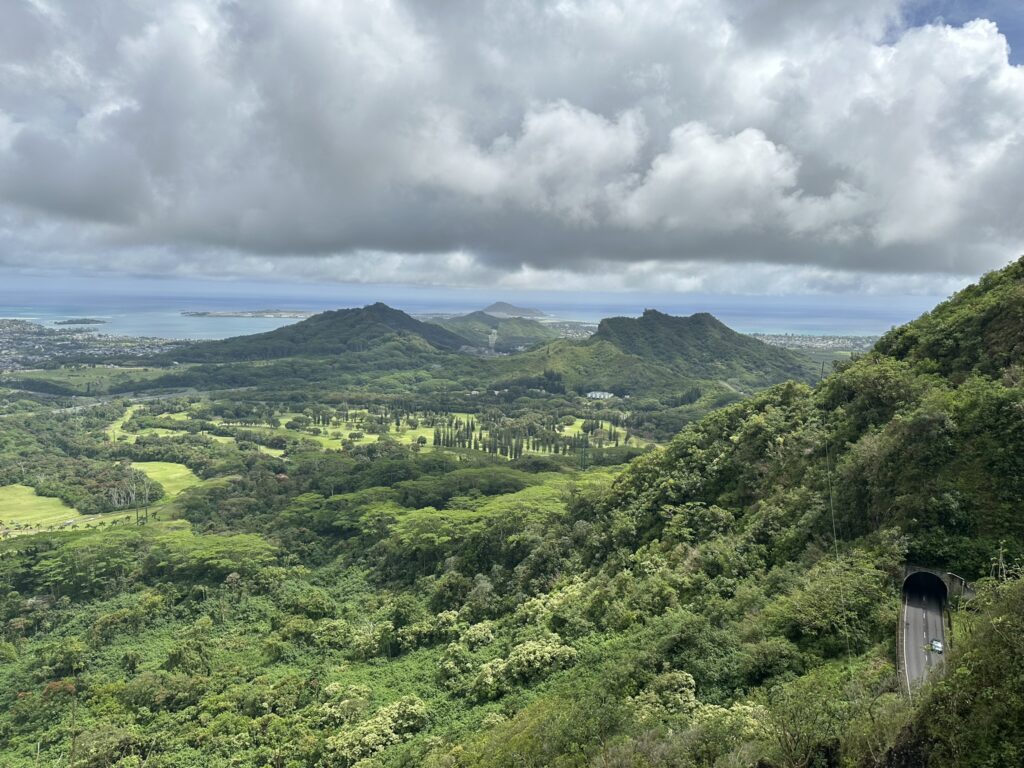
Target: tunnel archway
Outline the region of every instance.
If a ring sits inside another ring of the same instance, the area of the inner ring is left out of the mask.
[[[904,578],[903,589],[904,594],[920,595],[936,599],[940,604],[945,605],[948,599],[948,587],[944,579],[934,573],[927,571],[915,571]]]
[[[899,665],[901,672],[901,684],[908,696],[913,696],[913,691],[936,669],[943,665],[946,640],[946,627],[949,616],[947,608],[949,591],[946,575],[940,571],[918,566],[907,566],[902,587],[902,602],[901,619],[898,632],[899,652]]]

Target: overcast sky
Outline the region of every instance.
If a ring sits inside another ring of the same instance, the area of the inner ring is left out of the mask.
[[[1013,44],[1024,48],[1024,15],[1019,0],[758,0],[246,0],[237,2],[161,0],[7,0],[0,5],[0,274],[49,268],[128,274],[555,289],[794,293],[867,291],[941,294],[1024,253],[1024,70]]]

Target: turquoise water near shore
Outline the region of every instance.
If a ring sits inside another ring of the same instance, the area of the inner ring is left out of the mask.
[[[138,337],[144,336],[177,339],[218,339],[267,331],[298,321],[286,318],[250,318],[194,317],[181,315],[181,310],[170,308],[154,310],[141,308],[112,311],[107,307],[88,305],[52,308],[26,305],[10,306],[0,305],[0,318],[25,320],[52,327],[65,328],[69,326],[54,326],[56,321],[86,317],[105,320],[103,324],[72,327],[97,333]]]
[[[0,318],[24,319],[53,327],[54,321],[87,317],[107,320],[106,324],[87,327],[97,333],[182,339],[216,339],[267,331],[298,321],[292,318],[195,317],[181,314],[186,311],[252,311],[266,309],[317,311],[364,305],[380,301],[413,314],[471,312],[499,299],[536,308],[563,319],[593,322],[614,315],[637,316],[649,307],[677,316],[708,311],[738,331],[819,335],[876,335],[912,319],[934,306],[942,297],[838,295],[780,296],[558,292],[491,292],[382,285],[326,285],[132,279],[81,279],[64,281],[30,276],[0,274]]]

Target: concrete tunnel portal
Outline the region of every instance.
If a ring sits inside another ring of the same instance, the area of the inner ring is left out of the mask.
[[[903,594],[911,594],[929,597],[944,606],[948,600],[949,594],[949,589],[945,580],[936,574],[929,571],[919,570],[911,573],[903,580]]]
[[[924,568],[909,566],[902,587],[902,605],[899,638],[899,657],[902,687],[912,698],[914,690],[924,682],[927,677],[942,666],[946,643],[946,608],[949,597],[949,575]]]

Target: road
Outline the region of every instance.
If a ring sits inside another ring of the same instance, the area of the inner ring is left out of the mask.
[[[940,667],[944,656],[931,650],[931,641],[938,640],[946,645],[942,598],[933,592],[916,589],[909,583],[903,594],[903,649],[905,684],[912,697],[914,690],[928,675],[931,671]]]

